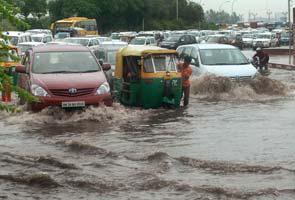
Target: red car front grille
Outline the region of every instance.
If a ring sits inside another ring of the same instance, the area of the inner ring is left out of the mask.
[[[75,97],[87,95],[91,94],[93,92],[94,88],[84,88],[82,89],[77,89],[75,93],[73,93],[69,92],[69,89],[51,89],[50,91],[53,95],[58,96]]]

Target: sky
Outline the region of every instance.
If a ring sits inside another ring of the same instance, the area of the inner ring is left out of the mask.
[[[254,14],[255,15],[256,13],[256,18],[260,16],[269,18],[267,12],[271,12],[270,17],[275,17],[274,14],[276,13],[288,12],[288,0],[191,0],[193,1],[201,4],[205,12],[206,11],[212,9],[216,11],[223,10],[227,12],[231,13],[232,9],[232,5],[233,7],[233,11],[239,14],[242,14],[245,21],[246,20],[247,21],[249,16],[249,12]],[[292,14],[292,4],[292,0],[291,1],[291,14]],[[295,0],[294,1],[294,7],[295,5]],[[252,20],[254,16],[252,15]],[[291,19],[292,19],[292,15],[291,15]]]

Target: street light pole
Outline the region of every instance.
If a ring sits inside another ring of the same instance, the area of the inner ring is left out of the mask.
[[[288,16],[289,30],[289,65],[291,65],[291,30],[292,32],[291,27],[290,12],[290,1],[292,0],[288,0]]]
[[[231,1],[229,0],[222,2],[219,7],[219,12],[221,12],[221,8],[225,3],[229,3]]]
[[[232,8],[231,12],[232,20],[232,24],[234,22],[233,11],[234,4],[236,0],[232,0]]]

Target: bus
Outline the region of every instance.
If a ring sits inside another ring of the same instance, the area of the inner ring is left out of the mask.
[[[51,28],[53,35],[57,34],[59,32],[69,32],[72,37],[76,36],[93,35],[98,35],[98,33],[97,24],[95,19],[90,19],[83,17],[71,17],[65,19],[59,20],[51,24]]]

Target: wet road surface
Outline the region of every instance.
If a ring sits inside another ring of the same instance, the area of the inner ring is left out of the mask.
[[[144,110],[133,108],[126,108],[117,104],[111,108],[106,107],[92,108],[80,113],[66,113],[58,109],[45,110],[40,113],[23,112],[10,116],[1,112],[0,121],[0,199],[24,200],[49,199],[194,199],[208,200],[212,199],[295,200],[295,116],[295,72],[272,69],[270,78],[261,78],[249,84],[231,84],[227,80],[214,77],[206,77],[193,81],[189,108],[181,108],[174,110]]]

